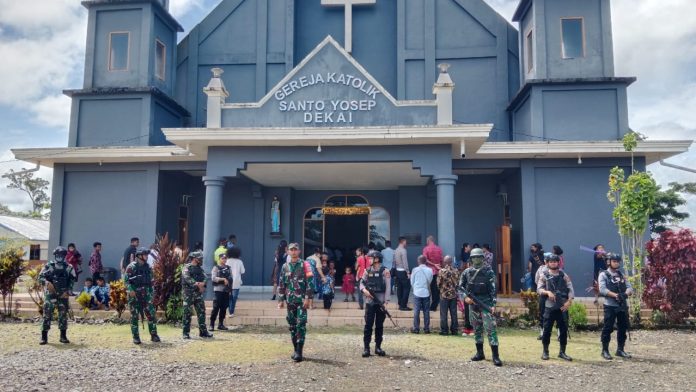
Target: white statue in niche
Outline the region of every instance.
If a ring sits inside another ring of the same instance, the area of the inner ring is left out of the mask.
[[[278,196],[274,196],[271,205],[271,210],[272,230],[272,234],[280,233],[280,202]]]

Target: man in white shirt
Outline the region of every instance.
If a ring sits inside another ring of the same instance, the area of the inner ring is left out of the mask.
[[[424,315],[424,334],[430,334],[430,288],[433,277],[432,269],[426,265],[427,260],[422,254],[418,258],[418,266],[411,271],[410,283],[413,288],[414,304],[414,311],[413,328],[411,332],[416,334],[420,333],[420,319],[419,314],[421,310]]]

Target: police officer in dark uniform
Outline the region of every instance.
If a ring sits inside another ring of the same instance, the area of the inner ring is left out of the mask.
[[[67,337],[67,315],[69,308],[69,295],[72,291],[73,286],[77,279],[74,269],[65,260],[67,253],[67,249],[61,246],[57,246],[53,252],[54,260],[49,261],[42,269],[38,279],[40,284],[44,286],[43,322],[42,324],[40,345],[46,345],[55,306],[58,308],[58,322],[60,333],[60,342],[66,344],[70,343]]]
[[[538,283],[538,295],[546,297],[544,313],[544,322],[542,339],[543,347],[542,360],[549,360],[549,347],[552,328],[555,323],[560,332],[559,338],[560,342],[560,349],[558,357],[567,361],[572,361],[572,358],[566,354],[566,349],[568,334],[568,326],[566,322],[565,313],[572,303],[574,296],[574,291],[570,277],[561,270],[559,266],[560,260],[559,256],[551,253],[546,253],[544,256],[548,269],[541,277]]]
[[[598,277],[599,291],[601,296],[605,297],[604,310],[604,324],[601,336],[602,350],[602,357],[607,360],[613,359],[609,352],[609,345],[615,322],[617,326],[617,347],[616,356],[626,358],[631,358],[631,355],[624,351],[629,326],[628,305],[627,298],[633,295],[633,290],[631,285],[620,270],[621,264],[621,255],[609,253],[605,256],[609,260],[608,269],[600,273]]]
[[[388,303],[391,293],[391,279],[389,270],[382,265],[382,256],[380,252],[376,251],[370,251],[367,256],[371,261],[371,267],[365,270],[360,281],[360,289],[366,299],[365,313],[364,342],[364,349],[362,357],[370,357],[370,345],[373,328],[375,332],[375,354],[379,356],[386,356],[385,352],[381,347],[383,336],[383,327],[386,315],[382,307]]]

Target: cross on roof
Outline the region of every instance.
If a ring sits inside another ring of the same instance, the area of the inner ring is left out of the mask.
[[[325,6],[345,6],[345,40],[344,47],[347,52],[352,53],[352,5],[371,5],[376,3],[376,0],[321,0],[321,4]]]

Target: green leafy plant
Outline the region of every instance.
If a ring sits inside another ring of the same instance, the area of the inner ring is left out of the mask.
[[[569,327],[573,329],[577,329],[579,327],[585,327],[588,323],[587,310],[584,304],[577,302],[573,302],[568,309]]]
[[[123,312],[125,311],[128,300],[125,284],[122,280],[118,280],[110,283],[109,294],[110,298],[109,303],[110,308],[116,311],[118,319],[120,319]]]
[[[44,291],[43,287],[39,282],[39,276],[43,266],[40,265],[33,268],[29,268],[26,272],[26,276],[29,278],[25,280],[25,285],[28,293],[30,297],[37,307],[39,314],[43,316],[44,295]]]
[[[187,255],[185,251],[182,257],[178,256],[173,242],[169,240],[169,236],[166,232],[163,236],[158,236],[155,248],[159,256],[153,267],[153,275],[154,293],[153,302],[156,307],[165,312],[165,317],[167,321],[176,321],[181,320],[183,313],[183,304],[181,298],[181,271]]]
[[[537,292],[530,289],[528,290],[520,291],[520,297],[524,305],[528,311],[526,315],[522,315],[521,317],[529,321],[535,321],[539,311],[539,296]]]
[[[3,303],[3,314],[7,316],[12,316],[13,312],[13,296],[16,284],[26,268],[27,264],[23,259],[24,251],[21,242],[7,239],[0,239],[0,293]]]
[[[658,186],[649,173],[635,171],[632,157],[632,173],[626,178],[623,168],[615,167],[611,169],[608,182],[610,187],[606,197],[614,206],[612,216],[617,227],[621,240],[621,249],[628,278],[637,293],[630,302],[633,318],[636,322],[640,322],[640,312],[643,284],[641,277],[644,255],[644,243],[643,239],[649,223],[649,217],[655,205]],[[636,133],[628,133],[623,138],[624,147],[632,154],[640,138]]]

